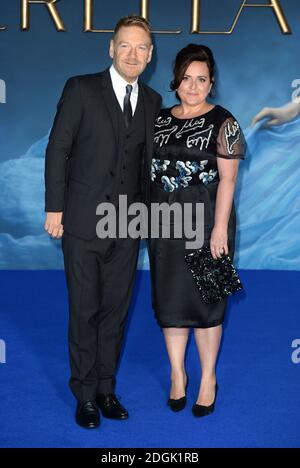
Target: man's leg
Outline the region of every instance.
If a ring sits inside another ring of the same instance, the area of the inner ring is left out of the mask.
[[[101,248],[103,252],[108,241],[96,239],[90,241],[86,241],[78,238],[67,233],[64,233],[63,240],[63,247],[66,277],[67,281],[69,296],[69,346],[71,373],[70,384],[71,389],[74,395],[79,401],[94,400],[97,392],[97,374],[95,366],[96,362],[98,342],[98,332],[99,308],[103,286],[103,276],[101,267],[102,261],[102,257]]]
[[[139,245],[139,240],[129,239],[116,239],[114,248],[105,259],[103,267],[104,280],[102,300],[100,306],[98,338],[98,351],[97,362],[98,384],[97,393],[104,394],[110,394],[115,392],[115,379],[116,369],[121,349],[125,324],[133,290],[138,257]]]

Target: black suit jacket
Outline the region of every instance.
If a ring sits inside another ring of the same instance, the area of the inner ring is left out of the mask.
[[[64,229],[72,234],[87,240],[96,237],[96,208],[99,203],[110,201],[115,202],[118,179],[118,169],[120,162],[119,154],[122,149],[118,143],[117,115],[116,100],[111,81],[109,70],[99,73],[74,77],[67,81],[57,107],[57,111],[46,151],[45,172],[45,212],[63,212],[63,219]],[[143,184],[144,189],[143,198],[146,204],[149,200],[150,170],[153,147],[154,121],[161,107],[161,96],[145,84],[139,82],[139,91],[142,95],[145,112],[146,143],[143,158]]]

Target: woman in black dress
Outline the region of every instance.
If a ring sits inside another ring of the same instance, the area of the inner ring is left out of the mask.
[[[244,160],[245,141],[239,124],[229,111],[218,105],[213,105],[206,101],[214,84],[214,58],[210,49],[205,46],[190,44],[178,53],[174,69],[174,79],[171,85],[172,90],[176,91],[180,104],[169,109],[162,109],[155,123],[154,152],[151,177],[151,203],[204,203],[204,245],[209,245],[214,259],[228,253],[233,260],[236,222],[233,197],[240,158]],[[193,328],[201,363],[202,375],[197,401],[193,407],[193,415],[202,416],[213,412],[217,389],[215,366],[220,344],[224,316],[227,300],[212,304],[205,303],[202,299],[185,260],[185,254],[192,251],[185,249],[185,239],[152,238],[149,242],[149,251],[153,288],[153,305],[157,321],[163,330],[171,367],[171,389],[168,403],[173,412],[185,408],[186,398],[187,375],[185,369],[185,353],[190,328]]]

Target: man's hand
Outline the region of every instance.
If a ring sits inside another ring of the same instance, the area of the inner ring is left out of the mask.
[[[46,214],[46,218],[44,227],[47,232],[54,238],[58,239],[62,237],[63,233],[63,225],[61,224],[63,212],[49,212]]]

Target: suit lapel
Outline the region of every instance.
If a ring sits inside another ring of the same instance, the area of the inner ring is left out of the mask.
[[[120,111],[118,102],[114,92],[109,71],[108,69],[99,75],[100,81],[100,89],[103,101],[106,107],[107,113],[111,121],[114,132],[116,143],[118,143],[119,132],[118,123],[119,117],[118,119],[118,114]]]
[[[143,178],[144,188],[144,201],[147,205],[150,201],[150,175],[151,165],[153,154],[154,127],[155,113],[155,108],[151,98],[148,93],[146,88],[140,82],[140,88],[142,95],[143,99],[145,119],[146,139],[146,145],[144,157],[144,174]]]
[[[154,126],[155,112],[154,105],[151,99],[148,94],[147,90],[141,82],[139,84],[143,99],[145,117],[146,139],[146,144],[147,160],[150,162],[152,158],[153,143],[154,133]]]

